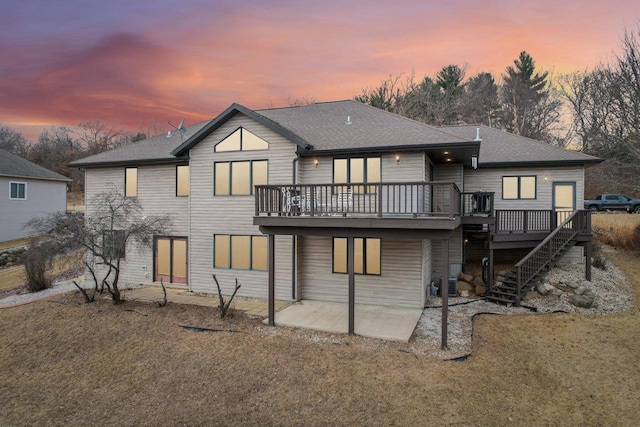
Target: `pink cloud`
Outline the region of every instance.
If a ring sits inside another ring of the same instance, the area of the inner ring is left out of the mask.
[[[137,33],[108,32],[83,41],[81,33],[65,38],[61,35],[22,44],[0,42],[0,48],[6,53],[0,63],[0,116],[6,124],[30,123],[71,124],[95,118],[118,123],[133,130],[150,123],[165,124],[167,120],[178,121],[183,117],[192,123],[215,115],[234,101],[255,108],[284,105],[287,99],[309,97],[320,101],[350,98],[392,74],[415,72],[417,80],[449,64],[468,65],[468,76],[488,70],[497,78],[522,50],[530,52],[540,69],[562,72],[585,69],[607,60],[612,50],[616,49],[625,24],[625,10],[634,10],[635,0],[621,0],[615,8],[594,0],[576,4],[548,0],[479,2],[468,0],[455,0],[447,2],[383,2],[358,1],[292,2],[282,1],[236,2],[229,6],[205,2],[197,7],[154,13],[154,23],[142,21]]]

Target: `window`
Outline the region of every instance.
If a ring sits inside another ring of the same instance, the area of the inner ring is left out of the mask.
[[[503,179],[503,199],[536,199],[536,176],[505,176]]]
[[[240,127],[216,145],[214,149],[215,152],[241,151],[268,150],[268,143],[244,128]]]
[[[10,200],[26,200],[27,193],[26,192],[27,184],[24,182],[10,182]]]
[[[377,238],[354,238],[354,270],[356,274],[381,275],[381,240]],[[333,238],[333,273],[347,273],[347,238]]]
[[[265,185],[268,181],[268,160],[256,160],[250,161],[216,162],[214,165],[214,195],[248,195],[253,194],[253,189],[255,185]]]
[[[126,238],[124,230],[108,230],[103,232],[103,252],[106,258],[110,260],[114,260],[120,258],[125,258],[126,254]]]
[[[138,172],[137,168],[125,168],[125,197],[136,197],[138,189],[137,190],[138,182]]]
[[[381,180],[381,157],[370,157],[368,158],[350,158],[334,159],[333,168],[333,183],[379,183]],[[353,189],[356,194],[365,192],[363,186],[358,186]],[[367,192],[375,192],[375,186],[367,186]]]
[[[176,171],[176,196],[180,197],[189,195],[189,166],[177,166]]]
[[[224,235],[218,234],[214,236],[214,268],[226,268],[252,270],[267,270],[267,252],[268,236],[239,235]]]

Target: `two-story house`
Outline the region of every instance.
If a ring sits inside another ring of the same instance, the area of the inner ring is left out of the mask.
[[[482,126],[433,127],[351,100],[253,111],[235,103],[211,121],[76,161],[72,165],[85,169],[86,199],[114,187],[129,196],[138,198],[147,214],[172,213],[175,228],[170,236],[156,236],[154,247],[146,252],[127,251],[121,278],[123,282],[149,284],[163,282],[198,292],[215,293],[212,273],[230,287],[236,277],[242,285],[239,296],[270,298],[270,319],[273,323],[273,299],[297,300],[305,299],[420,308],[424,307],[433,277],[443,279],[462,270],[470,257],[488,258],[491,279],[494,259],[503,250],[521,249],[523,256],[550,235],[564,239],[546,260],[565,254],[581,261],[590,241],[588,218],[576,211],[583,201],[585,167],[599,159]],[[533,276],[546,266],[524,267],[523,275]],[[354,329],[351,309],[350,332]],[[512,300],[519,303],[518,291]]]
[[[25,224],[32,219],[40,218],[56,212],[65,212],[66,205],[67,184],[73,180],[24,159],[0,148],[0,242],[8,241],[25,238],[34,234],[33,230],[25,228]]]

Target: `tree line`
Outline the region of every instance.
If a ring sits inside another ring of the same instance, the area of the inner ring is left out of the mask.
[[[68,163],[78,159],[132,143],[147,138],[146,134],[142,132],[134,133],[129,132],[113,124],[109,125],[99,120],[93,120],[80,123],[76,128],[72,129],[66,126],[52,127],[43,130],[40,134],[37,141],[32,143],[26,139],[22,133],[8,126],[0,125],[0,148],[17,155],[34,163],[73,179],[72,190],[82,190],[84,185],[84,175],[76,168],[69,167]]]
[[[417,82],[414,74],[390,76],[373,89],[365,89],[354,99],[431,125],[482,124],[605,159],[600,165],[587,168],[585,195],[590,196],[603,192],[620,192],[640,196],[640,68],[640,20],[635,31],[625,30],[618,50],[608,63],[599,64],[594,69],[555,76],[546,71],[540,71],[531,55],[524,50],[497,79],[489,72],[480,72],[467,79],[466,68],[453,64],[445,66],[433,76],[428,75]],[[0,125],[0,147],[75,180],[73,186],[80,190],[83,186],[82,172],[66,166],[71,161],[147,138],[145,133],[132,134],[117,126],[94,120],[81,123],[74,130],[64,126],[45,129],[34,144],[29,143],[21,133],[11,128]],[[310,103],[302,100],[291,105]]]
[[[364,89],[355,99],[364,103],[432,125],[482,124],[565,148],[569,148],[604,159],[602,164],[586,169],[587,196],[603,192],[624,192],[640,196],[640,73],[640,21],[635,31],[625,30],[619,50],[608,63],[599,65],[592,70],[554,76],[549,73],[538,70],[531,55],[524,50],[500,76],[500,83],[490,72],[480,72],[466,79],[466,68],[454,64],[445,66],[433,76],[428,75],[416,83],[415,74],[390,76],[373,89]]]

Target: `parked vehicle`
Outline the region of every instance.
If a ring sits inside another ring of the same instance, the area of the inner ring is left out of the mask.
[[[603,194],[598,196],[593,200],[584,200],[584,208],[592,211],[613,210],[617,210],[626,211],[630,213],[640,213],[640,199],[633,199],[625,195],[619,194]]]

